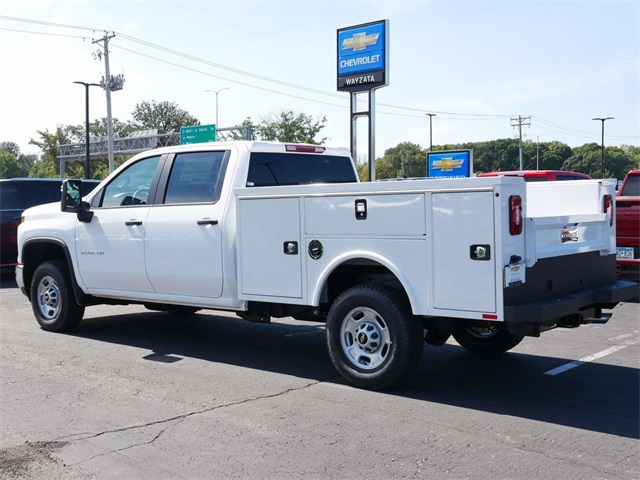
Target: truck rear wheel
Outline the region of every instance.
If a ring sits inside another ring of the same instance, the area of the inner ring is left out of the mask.
[[[458,327],[453,330],[453,337],[461,346],[468,350],[477,354],[486,355],[496,355],[507,351],[513,348],[521,342],[524,336],[516,335],[511,334],[505,327],[487,326],[485,327]]]
[[[406,379],[413,371],[419,362],[423,347],[421,323],[413,318],[408,302],[397,290],[379,285],[358,285],[344,292],[336,299],[329,312],[326,325],[328,349],[332,361],[335,367],[346,380],[357,387],[376,390],[392,386]]]
[[[42,329],[47,331],[60,332],[72,330],[79,324],[83,316],[85,307],[77,304],[74,297],[68,268],[65,262],[61,260],[54,260],[43,263],[36,268],[31,284],[31,301],[34,314]]]

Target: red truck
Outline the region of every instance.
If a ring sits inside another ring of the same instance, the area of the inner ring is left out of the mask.
[[[616,196],[616,210],[617,236],[616,240],[617,252],[617,263],[621,269],[631,269],[638,270],[640,266],[640,169],[635,169],[630,171],[626,176]]]

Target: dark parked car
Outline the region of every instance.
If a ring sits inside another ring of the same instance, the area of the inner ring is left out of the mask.
[[[0,180],[0,269],[4,272],[10,271],[17,261],[17,229],[21,221],[21,216],[24,210],[33,206],[60,201],[61,195],[61,184],[63,179],[14,178]],[[83,180],[83,192],[88,193],[101,182],[97,180]]]

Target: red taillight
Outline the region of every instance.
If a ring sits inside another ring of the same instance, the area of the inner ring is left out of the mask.
[[[286,151],[294,152],[313,153],[323,153],[327,148],[320,146],[309,145],[289,144],[285,144]]]
[[[614,204],[612,195],[605,195],[604,198],[603,205],[603,209],[604,213],[609,215],[610,225],[611,226],[613,225],[614,217]]]
[[[509,201],[510,213],[509,230],[511,235],[518,235],[522,233],[523,225],[523,216],[522,201],[520,196],[515,195],[509,197]]]

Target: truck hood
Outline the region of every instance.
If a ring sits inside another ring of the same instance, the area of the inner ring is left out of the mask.
[[[45,214],[59,213],[63,213],[61,210],[60,202],[52,202],[54,203],[49,203],[35,206],[28,209],[23,212],[23,216],[26,217],[37,216]]]

